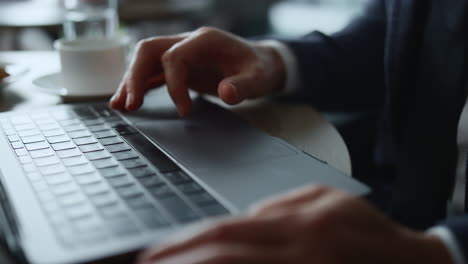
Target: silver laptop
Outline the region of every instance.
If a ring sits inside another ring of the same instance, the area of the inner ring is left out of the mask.
[[[254,202],[302,186],[316,183],[340,188],[357,195],[369,193],[368,188],[280,139],[271,137],[253,128],[230,112],[201,99],[195,99],[193,113],[188,119],[179,119],[168,97],[159,95],[147,99],[144,107],[136,113],[120,113],[109,109],[105,103],[96,104],[63,105],[26,112],[10,112],[0,114],[0,197],[1,201],[0,220],[6,243],[18,258],[33,264],[52,264],[83,263],[107,259],[121,259],[155,242],[162,241],[176,229],[211,217],[240,214]]]

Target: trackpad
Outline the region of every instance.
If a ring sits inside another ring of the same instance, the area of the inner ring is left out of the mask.
[[[297,153],[276,139],[266,135],[242,122],[238,122],[215,120],[189,120],[174,119],[170,120],[158,120],[141,122],[136,124],[140,130],[179,162],[191,170],[198,171],[217,169],[223,169],[235,167],[245,164],[255,163],[285,156],[296,155]]]

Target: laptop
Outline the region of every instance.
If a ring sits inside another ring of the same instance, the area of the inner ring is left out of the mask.
[[[94,103],[62,105],[25,112],[8,112],[0,114],[0,195],[1,202],[0,219],[5,242],[17,258],[29,263],[44,264],[86,263],[104,260],[121,260],[152,244],[163,241],[177,229],[215,217],[241,214],[255,202],[308,184],[322,184],[342,189],[357,195],[365,195],[370,191],[367,187],[280,139],[272,137],[252,127],[229,111],[200,98],[194,99],[193,114],[187,119],[180,118],[166,93],[157,92],[148,96],[142,109],[133,113],[124,113],[111,110],[106,103]]]

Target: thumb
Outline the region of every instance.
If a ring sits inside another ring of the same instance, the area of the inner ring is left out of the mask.
[[[256,80],[253,74],[247,73],[243,73],[238,75],[226,78],[219,83],[218,88],[218,94],[221,99],[226,103],[231,105],[240,103],[246,99],[255,98],[263,95],[260,90],[261,85],[258,85],[258,80]]]

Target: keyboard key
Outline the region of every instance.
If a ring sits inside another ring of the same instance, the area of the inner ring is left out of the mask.
[[[19,142],[12,142],[11,145],[13,149],[20,149],[24,147],[23,143]]]
[[[131,145],[140,153],[152,164],[161,172],[163,173],[175,171],[180,171],[179,167],[171,160],[166,155],[147,139],[141,135],[137,134],[137,135],[124,136],[124,139]]]
[[[13,129],[6,129],[5,128],[4,133],[8,136],[16,135],[16,131]]]
[[[76,113],[77,116],[81,117],[81,119],[94,119],[98,116],[89,108],[87,107],[77,107],[72,110]]]
[[[64,209],[65,211],[66,216],[71,220],[76,220],[78,219],[92,216],[94,211],[92,207],[88,204],[84,203],[86,204],[81,204],[69,207]]]
[[[72,149],[66,150],[56,151],[57,155],[62,159],[73,157],[81,156],[82,154],[79,150],[75,148],[76,149]]]
[[[184,172],[182,171],[178,171],[176,172],[172,172],[164,174],[164,177],[174,184],[176,185],[181,184],[192,182],[193,182],[192,178]]]
[[[73,142],[69,141],[68,142],[56,143],[51,145],[52,147],[55,151],[67,150],[76,148],[75,144]]]
[[[89,197],[91,201],[96,207],[100,207],[112,205],[117,205],[118,201],[117,197],[113,194],[110,192],[106,192],[108,193],[97,194],[99,195],[94,195]]]
[[[44,192],[49,194],[51,195],[49,196],[53,198],[52,199],[42,203],[42,206],[45,212],[49,214],[49,216],[50,216],[54,214],[63,216],[62,217],[60,220],[56,219],[51,219],[52,224],[57,225],[66,224],[66,222],[67,222],[65,217],[64,214],[61,213],[61,209],[59,205],[55,200],[55,197],[51,194],[48,192]]]
[[[28,156],[22,156],[20,157],[19,158],[19,159],[22,165],[23,164],[28,164],[33,162],[32,158]]]
[[[96,160],[92,162],[94,166],[98,169],[101,169],[113,167],[117,166],[118,164],[116,160],[112,158],[108,158],[104,159]]]
[[[135,151],[131,150],[127,151],[113,153],[114,157],[119,161],[125,160],[132,159],[139,157],[137,153]]]
[[[94,167],[88,163],[88,164],[73,166],[68,168],[69,172],[74,176],[82,175],[85,174],[89,174],[95,171]]]
[[[134,185],[130,185],[122,187],[115,188],[116,191],[119,195],[120,196],[125,199],[128,198],[135,197],[141,195],[142,195],[142,191],[140,189],[137,185],[133,184]]]
[[[87,174],[76,176],[75,179],[77,182],[77,183],[81,185],[96,184],[100,183],[102,181],[102,177],[99,174],[95,173],[89,173],[91,174]],[[105,188],[107,191],[107,186]]]
[[[54,130],[60,129],[60,126],[58,124],[54,123],[48,123],[44,124],[41,124],[38,126],[41,131],[45,131]]]
[[[128,206],[133,209],[149,208],[153,208],[154,207],[150,201],[146,196],[142,195],[140,196],[138,196],[130,198],[125,200]]]
[[[126,135],[130,135],[138,133],[136,129],[126,124],[122,124],[124,125],[118,125],[114,127],[114,129],[118,134],[122,136]]]
[[[13,117],[9,120],[15,125],[19,125],[23,124],[32,123],[32,121],[28,116],[24,115],[18,115]]]
[[[127,174],[126,173],[126,171],[122,168],[119,166],[115,166],[115,167],[100,169],[99,168],[99,173],[104,177],[108,178],[110,177],[114,177]]]
[[[127,217],[123,218],[121,218],[113,219],[108,223],[111,229],[116,235],[124,237],[128,236],[132,236],[138,234],[140,234],[139,233],[138,229],[131,219]]]
[[[59,164],[60,162],[60,161],[57,157],[53,156],[49,156],[51,157],[48,157],[36,159],[35,160],[36,165],[40,167],[52,165]]]
[[[128,217],[126,213],[126,209],[121,206],[121,205],[117,203],[113,203],[108,205],[100,207],[99,210],[103,217],[108,218],[115,219],[113,220],[120,218],[124,218]],[[106,223],[108,223],[110,219],[107,219]]]
[[[154,208],[144,208],[146,209],[141,209],[134,211],[135,216],[148,228],[151,229],[165,228],[169,226],[169,224],[159,211]]]
[[[96,215],[91,215],[89,216],[80,218],[74,221],[73,220],[73,225],[76,229],[78,231],[78,235],[77,238],[82,241],[80,242],[85,242],[89,243],[101,238],[101,236],[105,236],[101,221]],[[92,234],[98,234],[98,236],[94,235],[90,237],[88,231]],[[87,234],[85,236],[83,232]],[[102,243],[102,239],[100,242]]]
[[[58,202],[64,207],[68,207],[85,203],[87,199],[86,198],[82,193],[78,192],[67,195],[58,197]]]
[[[113,153],[118,152],[131,150],[132,149],[128,144],[124,143],[120,143],[120,144],[109,145],[105,147],[107,148],[109,152]]]
[[[190,194],[204,192],[204,190],[201,186],[194,182],[190,183],[188,183],[180,185],[177,185],[177,189],[184,193],[185,194]]]
[[[37,172],[30,172],[32,173],[27,173],[26,176],[31,181],[39,181],[43,179],[41,174]]]
[[[63,126],[68,126],[77,125],[81,124],[81,121],[78,119],[70,119],[66,120],[60,121],[60,124]]]
[[[95,138],[101,139],[105,138],[114,137],[117,135],[114,131],[110,130],[106,130],[104,131],[96,132],[93,134],[97,137]]]
[[[84,191],[87,195],[95,195],[109,192],[110,191],[110,187],[102,181],[100,181],[95,183],[84,185],[82,187]],[[79,176],[82,177],[84,176]]]
[[[200,216],[179,197],[177,196],[171,196],[161,199],[159,199],[158,202],[178,221],[184,223],[191,222],[200,219]]]
[[[99,140],[101,144],[105,146],[110,145],[122,143],[124,142],[120,137],[114,136],[113,137],[101,138]]]
[[[31,164],[27,164],[23,165],[23,169],[25,172],[30,173],[37,172],[37,168],[34,164],[30,163]]]
[[[60,164],[56,165],[54,165],[41,167],[39,168],[40,172],[44,175],[50,175],[55,174],[62,173],[66,171],[64,167]]]
[[[73,132],[86,130],[86,127],[84,125],[80,124],[78,124],[74,125],[64,126],[63,129],[68,133]]]
[[[201,210],[208,216],[217,216],[229,214],[229,211],[219,204],[212,204],[214,205],[210,205],[202,207],[201,206]]]
[[[75,118],[75,116],[71,111],[65,110],[58,110],[51,113],[54,118],[59,121],[69,120]]]
[[[44,142],[39,142],[35,143],[25,144],[26,149],[30,151],[40,150],[42,149],[46,149],[50,148],[49,144],[43,141]]]
[[[106,150],[102,150],[100,151],[85,153],[86,158],[91,161],[97,160],[99,159],[103,159],[111,157],[110,152],[109,154]]]
[[[63,184],[68,183],[72,181],[72,178],[66,173],[59,173],[61,174],[57,174],[45,176],[45,180],[46,180],[48,184],[53,185]]]
[[[57,196],[70,194],[79,190],[78,186],[73,182],[72,182],[64,184],[58,185],[57,185],[52,188],[52,192]]]
[[[75,139],[80,138],[87,137],[91,136],[91,133],[89,131],[85,130],[81,131],[77,131],[68,133],[68,136],[73,139]]]
[[[9,134],[8,139],[10,142],[15,142],[20,141],[20,140],[19,136],[15,135],[10,135]],[[30,143],[34,143],[32,142],[27,142]]]
[[[28,124],[16,125],[15,127],[17,131],[31,130],[36,128],[36,126],[32,123],[26,123]]]
[[[50,149],[39,150],[31,152],[30,151],[30,156],[34,159],[42,158],[45,157],[54,156],[55,154],[55,153],[52,149],[48,148]]]
[[[43,131],[43,135],[47,137],[52,137],[56,136],[65,135],[65,132],[61,129],[53,129],[55,130],[51,130]]]
[[[166,184],[163,184],[159,185],[149,188],[149,191],[156,199],[163,198],[174,196],[176,196],[176,193]]]
[[[135,182],[127,175],[123,175],[121,176],[113,177],[108,179],[109,183],[114,187],[121,187],[129,185],[131,185]]]
[[[84,120],[83,123],[84,124],[87,126],[100,125],[105,123],[104,120],[100,119],[90,119],[88,120]]]
[[[67,167],[75,166],[80,165],[87,164],[88,162],[88,160],[83,156],[76,156],[78,157],[74,157],[62,159],[63,164]]]
[[[45,191],[49,189],[49,187],[45,181],[42,180],[39,180],[32,182],[32,185],[34,189],[38,192]]]
[[[79,146],[80,150],[84,153],[99,151],[104,149],[104,147],[98,143],[94,143],[96,144],[91,144]]]
[[[196,204],[200,206],[205,205],[213,204],[218,203],[211,195],[206,192],[202,192],[200,193],[195,193],[188,195],[189,200]]]
[[[153,175],[155,174],[155,171],[147,166],[145,167],[141,167],[137,168],[129,169],[129,171],[133,176],[137,178]]]
[[[52,117],[46,112],[40,112],[38,113],[34,113],[30,114],[30,116],[33,120],[37,121],[38,120],[45,119],[49,119]]]
[[[93,137],[83,137],[85,138],[80,138],[74,139],[75,144],[79,146],[84,145],[96,143],[99,141]]]
[[[62,135],[60,136],[56,136],[48,137],[47,140],[50,144],[60,143],[67,142],[71,140],[67,135]]]
[[[125,160],[121,161],[122,166],[128,169],[132,169],[142,167],[146,167],[146,161],[140,158],[137,158],[133,159]]]
[[[18,157],[27,156],[28,156],[28,152],[24,149],[16,149],[15,152]]]
[[[27,137],[31,136],[40,135],[41,133],[40,131],[36,129],[32,129],[32,130],[19,131],[18,134],[21,137]]]
[[[150,175],[152,176],[148,176],[142,177],[138,179],[143,186],[147,188],[155,187],[160,185],[164,185],[166,184],[159,176],[155,175]]]
[[[107,125],[103,124],[99,125],[88,126],[89,131],[94,132],[98,132],[105,131],[109,130],[109,127]]]

